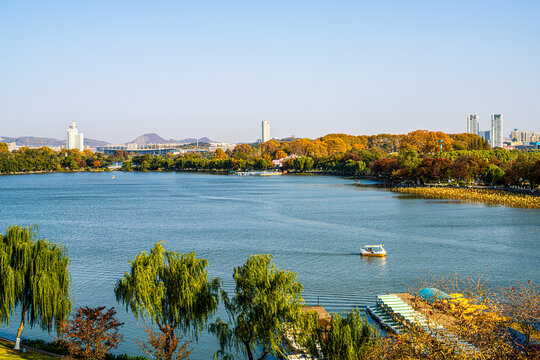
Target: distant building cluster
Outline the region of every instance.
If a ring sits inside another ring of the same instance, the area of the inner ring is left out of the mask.
[[[540,132],[536,132],[520,131],[518,129],[514,129],[511,133],[510,137],[512,142],[526,143],[533,142],[540,142]]]
[[[489,143],[491,147],[503,147],[503,118],[501,114],[495,114],[491,115],[491,123],[490,130],[486,131],[479,131],[479,116],[476,114],[472,115],[467,115],[467,132],[469,133],[478,135],[485,139]]]
[[[156,155],[177,154],[181,153],[180,149],[161,146],[150,145],[148,146],[139,148],[138,146],[132,146],[138,144],[129,144],[127,145],[111,145],[96,147],[96,151],[101,152],[106,155],[111,155],[116,153],[116,151],[125,151],[128,153],[135,155],[147,155],[145,154]]]
[[[514,129],[511,133],[509,138],[505,139],[503,137],[503,118],[501,114],[495,114],[491,115],[491,123],[490,130],[482,131],[479,130],[479,116],[476,114],[472,115],[467,115],[467,132],[469,133],[478,135],[487,141],[492,148],[497,147],[508,149],[516,149],[525,150],[530,148],[535,149],[540,148],[540,133],[534,132],[519,131],[518,129]]]

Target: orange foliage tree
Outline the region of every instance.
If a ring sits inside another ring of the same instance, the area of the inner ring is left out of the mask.
[[[119,344],[123,339],[123,335],[118,332],[119,327],[124,325],[115,318],[116,312],[113,307],[104,312],[105,306],[94,308],[85,307],[76,309],[75,318],[68,322],[63,322],[60,326],[61,342],[67,347],[69,354],[69,359],[78,359],[99,360],[104,359],[109,350],[117,348]]]
[[[407,134],[407,135],[402,138],[400,145],[400,150],[404,150],[411,149],[424,154],[429,154],[436,153],[440,148],[440,142],[442,139],[442,151],[449,151],[453,149],[453,140],[446,134],[442,132],[436,132],[425,130],[417,130]]]

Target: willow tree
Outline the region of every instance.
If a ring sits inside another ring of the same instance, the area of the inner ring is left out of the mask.
[[[10,319],[17,307],[21,307],[21,320],[14,349],[20,349],[20,337],[26,322],[32,327],[37,324],[44,330],[50,332],[59,321],[67,319],[71,310],[70,292],[70,276],[68,272],[69,261],[66,248],[43,239],[37,239],[37,228],[11,226],[6,231],[5,235],[0,235],[0,321],[9,325]]]
[[[131,263],[131,269],[129,273],[125,273],[124,277],[117,282],[115,289],[117,301],[123,303],[127,311],[131,311],[137,319],[151,319],[163,334],[165,339],[162,353],[164,359],[171,360],[178,344],[176,330],[196,336],[202,331],[208,320],[215,312],[219,303],[219,292],[220,282],[219,277],[209,282],[206,268],[209,263],[204,259],[197,259],[194,252],[186,254],[180,254],[175,251],[166,251],[161,244],[157,243],[150,253],[143,251]]]
[[[365,314],[359,311],[358,308],[353,308],[351,311],[343,316],[339,314],[333,314],[329,323],[322,325],[316,312],[309,312],[305,314],[300,322],[300,331],[295,334],[295,341],[303,347],[300,350],[306,358],[313,359],[327,360],[336,359],[348,360],[365,359],[367,356],[377,344],[377,333],[374,327],[369,324]]]
[[[284,345],[290,324],[294,324],[300,319],[303,302],[301,295],[302,285],[296,281],[296,273],[278,269],[272,261],[272,255],[254,255],[249,257],[246,263],[242,266],[234,269],[235,297],[229,298],[226,292],[222,290],[222,299],[229,318],[227,322],[219,318],[209,328],[210,332],[216,335],[221,349],[215,353],[214,358],[233,359],[233,352],[240,352],[246,355],[251,360],[256,357],[260,360],[265,359],[270,353],[280,358],[285,357]]]

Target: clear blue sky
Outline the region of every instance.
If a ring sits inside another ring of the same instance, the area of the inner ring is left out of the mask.
[[[417,129],[465,132],[467,113],[479,113],[481,130],[488,130],[490,113],[503,113],[505,135],[513,128],[540,132],[540,1],[507,0],[463,1],[342,1],[292,0],[252,1],[142,1],[130,0],[54,1],[0,0],[0,136],[46,136],[64,138],[69,122],[75,118],[86,137],[115,142],[128,141],[143,133],[154,132],[166,138],[203,137],[230,142],[253,141],[260,137],[260,121],[271,120],[272,136],[284,137],[292,135],[315,138],[334,131],[355,134],[404,133]]]

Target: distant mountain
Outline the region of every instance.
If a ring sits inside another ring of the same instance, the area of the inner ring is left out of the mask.
[[[87,138],[84,138],[84,145],[93,148],[101,146],[105,146],[111,143],[108,142],[94,139]],[[64,143],[65,145],[65,142]]]
[[[29,147],[47,146],[54,147],[66,145],[66,139],[62,140],[54,138],[42,137],[24,136],[22,137],[0,137],[0,142],[10,143],[14,142],[19,146],[31,146]],[[154,133],[148,133],[140,136],[134,140],[127,143],[135,143],[140,146],[144,146],[150,144],[158,144],[177,143],[188,144],[197,142],[197,138],[188,138],[179,140],[171,139],[165,139]],[[84,138],[84,145],[93,148],[110,144],[109,142],[88,138]],[[198,139],[199,143],[212,143],[213,141],[206,137]]]
[[[0,137],[0,142],[10,143],[15,142],[19,146],[30,146],[34,147],[43,145],[44,146],[58,146],[65,145],[65,141],[53,138],[26,136],[21,137]]]
[[[172,140],[167,140],[154,133],[147,133],[149,134],[144,134],[129,142],[127,143],[134,143],[140,145],[157,144],[170,143],[174,141]]]
[[[173,141],[175,142],[184,143],[188,143],[188,144],[197,142],[197,139],[193,138],[186,138],[188,139],[178,140]],[[201,137],[203,138],[199,138],[198,141],[200,143],[213,143],[214,141],[206,137]]]
[[[134,143],[142,146],[150,144],[156,144],[177,143],[196,143],[197,139],[195,138],[190,138],[178,140],[172,139],[165,139],[158,135],[154,133],[147,133],[149,134],[144,134],[140,136],[132,141],[127,143]],[[204,137],[197,140],[201,143],[209,143],[214,142],[206,137]]]
[[[66,145],[66,140],[61,140],[54,138],[42,137],[25,136],[21,137],[0,137],[0,142],[10,143],[15,142],[19,146],[29,146],[33,147],[40,146],[48,146],[53,147]],[[84,138],[84,144],[90,147],[104,146],[110,143],[104,141],[87,138]]]

